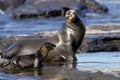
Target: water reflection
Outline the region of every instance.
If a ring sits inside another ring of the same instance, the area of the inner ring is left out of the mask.
[[[16,66],[11,64],[12,67],[10,69],[10,64],[8,67],[2,68],[1,68],[0,72],[5,72],[2,74],[4,74],[7,79],[7,77],[8,75],[6,74],[15,74],[14,76],[15,78],[15,75],[17,75],[18,79],[21,75],[22,76],[26,77],[24,76],[30,76],[36,78],[42,78],[43,79],[44,78],[49,79],[55,77],[62,77],[66,78],[71,76],[73,74],[72,72],[69,76],[69,71],[75,70],[77,72],[76,68],[76,64],[68,64],[70,63],[66,64],[62,66],[45,66],[41,68],[36,69],[32,68],[29,68],[21,69]]]
[[[58,66],[60,67],[56,66],[57,67],[53,66],[47,66],[45,67],[44,67],[40,69],[35,70],[33,69],[34,68],[30,69],[21,70],[15,71],[15,69],[13,73],[9,72],[11,73],[7,72],[5,73],[1,73],[1,75],[0,74],[0,79],[10,80],[11,79],[15,80],[19,78],[20,80],[22,75],[22,78],[25,78],[25,80],[37,80],[35,79],[45,80],[43,79],[47,80],[51,78],[58,77],[71,78],[76,76],[72,74],[74,74],[73,71],[76,72],[78,71],[75,69],[66,69],[62,67]],[[11,75],[14,74],[16,75]],[[3,75],[5,76],[1,76],[2,75]],[[30,76],[32,77],[27,77]],[[12,77],[14,78],[11,78]]]

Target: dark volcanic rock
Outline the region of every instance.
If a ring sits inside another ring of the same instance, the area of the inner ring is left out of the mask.
[[[63,0],[65,1],[61,0],[4,0],[0,1],[0,8],[5,11],[8,10],[6,11],[10,11],[12,10],[14,20],[15,19],[19,19],[32,18],[45,17],[47,18],[52,17],[63,16],[66,11],[70,9],[74,9],[78,11],[79,14],[84,15],[85,10],[86,11],[90,11],[92,10],[94,12],[105,13],[109,10],[108,9],[105,5],[102,5],[94,0]],[[23,6],[20,6],[21,5]]]
[[[0,9],[4,10],[5,12],[5,10],[9,11],[14,9],[22,4],[24,4],[25,0],[0,0]]]
[[[81,2],[80,6],[81,4],[80,9],[83,10],[90,9],[94,11],[92,12],[104,13],[108,12],[108,10],[107,6],[103,5],[99,3],[95,0],[79,0],[81,1],[80,4]]]
[[[104,34],[104,36],[102,36],[103,34],[101,36],[97,37],[88,37],[91,35],[86,35],[86,37],[84,39],[82,44],[78,50],[79,53],[80,51],[83,52],[96,52],[111,51],[120,51],[120,34],[119,34],[115,36],[114,34],[114,37],[111,33],[110,35]],[[1,38],[0,41],[0,48],[1,52],[5,50],[7,48],[13,43],[16,41],[24,39],[39,38],[47,37],[51,34],[52,35],[56,33],[57,32],[52,33],[54,32],[48,32],[47,35],[45,31],[45,33],[43,32],[36,35],[28,36],[18,36],[14,37],[13,35],[13,37],[5,38]],[[96,35],[95,35],[93,36],[98,36]]]
[[[31,1],[26,1],[26,3],[22,6],[13,11],[13,18],[21,19],[22,17],[22,19],[25,18],[31,18],[36,17],[34,18],[39,17],[47,17],[45,18],[52,17],[63,16],[66,11],[70,9],[72,9],[73,6],[77,4],[77,2],[72,0],[63,1],[59,0],[46,0],[48,1],[40,0],[35,0],[37,1],[29,0]]]
[[[110,37],[112,36],[105,36],[107,37],[102,37],[91,39],[93,38],[85,38],[85,40],[84,40],[82,45],[79,49],[83,52],[105,52],[108,51],[106,52],[116,51],[120,51],[120,36],[118,37],[119,36],[112,37],[114,36]]]

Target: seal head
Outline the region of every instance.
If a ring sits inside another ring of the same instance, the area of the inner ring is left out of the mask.
[[[76,14],[75,10],[70,10],[66,12],[65,17],[67,22],[71,23],[75,20],[76,16]]]

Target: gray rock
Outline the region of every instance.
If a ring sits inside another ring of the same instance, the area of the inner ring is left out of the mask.
[[[83,16],[85,11],[90,11],[92,10],[94,12],[104,13],[108,12],[108,8],[104,5],[101,4],[94,0],[63,0],[65,1],[61,0],[2,0],[4,1],[0,1],[0,8],[5,11],[12,11],[13,18],[15,19],[19,19],[32,18],[45,17],[47,18],[52,17],[63,16],[66,11],[70,9],[74,9],[78,11],[79,14]]]
[[[94,11],[92,12],[104,13],[108,12],[108,7],[99,3],[95,0],[80,0],[81,5],[80,8],[82,10],[90,9]]]
[[[105,36],[107,37],[102,37],[93,39],[90,41],[88,40],[84,40],[84,42],[80,49],[82,52],[105,52],[108,51],[106,52],[116,51],[120,51],[120,37],[116,36],[118,37],[114,36],[116,37]]]
[[[5,10],[9,11],[14,9],[22,4],[24,4],[25,0],[0,0],[0,9],[4,10],[5,12]]]

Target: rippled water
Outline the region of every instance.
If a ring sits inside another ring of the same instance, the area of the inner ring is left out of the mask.
[[[120,52],[102,52],[98,53],[99,52],[95,53],[91,53],[79,54],[76,55],[78,60],[78,64],[77,67],[78,69],[85,68],[110,68],[108,69],[113,68],[120,68]]]

